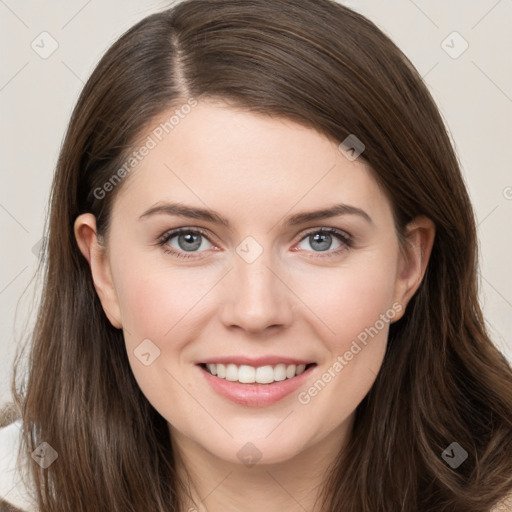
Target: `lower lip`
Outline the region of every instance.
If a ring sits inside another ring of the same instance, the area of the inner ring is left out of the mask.
[[[270,405],[279,401],[295,391],[307,380],[316,365],[311,366],[298,376],[269,384],[259,384],[257,383],[245,384],[228,380],[214,376],[201,366],[197,365],[206,380],[217,393],[240,405],[255,407],[262,407]]]

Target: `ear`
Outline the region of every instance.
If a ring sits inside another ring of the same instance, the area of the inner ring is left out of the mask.
[[[122,328],[121,316],[121,312],[111,272],[110,265],[106,248],[102,245],[98,239],[96,229],[96,220],[93,214],[87,213],[77,217],[74,224],[74,233],[79,249],[88,262],[92,275],[93,283],[105,313],[112,325],[117,328]]]
[[[397,276],[394,293],[394,301],[402,305],[401,312],[395,317],[394,322],[402,317],[405,312],[406,306],[419,287],[423,279],[431,253],[435,236],[435,225],[430,219],[424,216],[418,216],[409,223],[405,229],[405,242],[400,249]]]

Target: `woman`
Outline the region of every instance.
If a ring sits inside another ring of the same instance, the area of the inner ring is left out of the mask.
[[[24,452],[37,511],[179,511],[256,510],[476,512],[505,509],[512,486],[512,369],[487,336],[477,297],[477,244],[474,217],[456,157],[436,107],[421,78],[402,52],[372,22],[331,0],[268,1],[188,0],[138,23],[110,48],[87,82],[73,114],[59,160],[52,191],[44,290],[32,348],[27,387],[17,394]]]

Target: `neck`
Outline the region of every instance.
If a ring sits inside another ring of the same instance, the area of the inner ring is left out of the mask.
[[[347,421],[317,442],[312,441],[304,450],[285,461],[272,464],[256,463],[251,466],[224,460],[207,451],[193,440],[185,436],[171,426],[170,427],[178,474],[189,490],[192,498],[183,498],[181,503],[187,503],[182,512],[222,512],[240,510],[247,512],[280,512],[284,510],[307,510],[311,512],[321,512],[321,504],[319,499],[331,465],[337,461],[346,442],[353,423],[353,416]]]

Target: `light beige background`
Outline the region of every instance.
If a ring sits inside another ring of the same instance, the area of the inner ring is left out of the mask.
[[[1,120],[0,231],[2,239],[0,266],[0,404],[10,399],[9,385],[12,361],[19,338],[32,323],[29,316],[30,294],[19,303],[20,297],[29,284],[37,263],[37,244],[41,238],[48,193],[59,149],[72,108],[84,83],[102,54],[115,39],[138,20],[167,6],[170,2],[142,0],[56,0],[43,2],[34,0],[0,0],[0,102]],[[512,361],[512,174],[512,0],[451,0],[447,1],[395,0],[384,1],[352,0],[344,3],[366,15],[391,37],[419,69],[436,100],[451,133],[477,214],[481,244],[481,296],[487,321],[497,344]],[[32,49],[32,42],[41,54],[51,49],[53,38],[59,47],[46,59]]]

